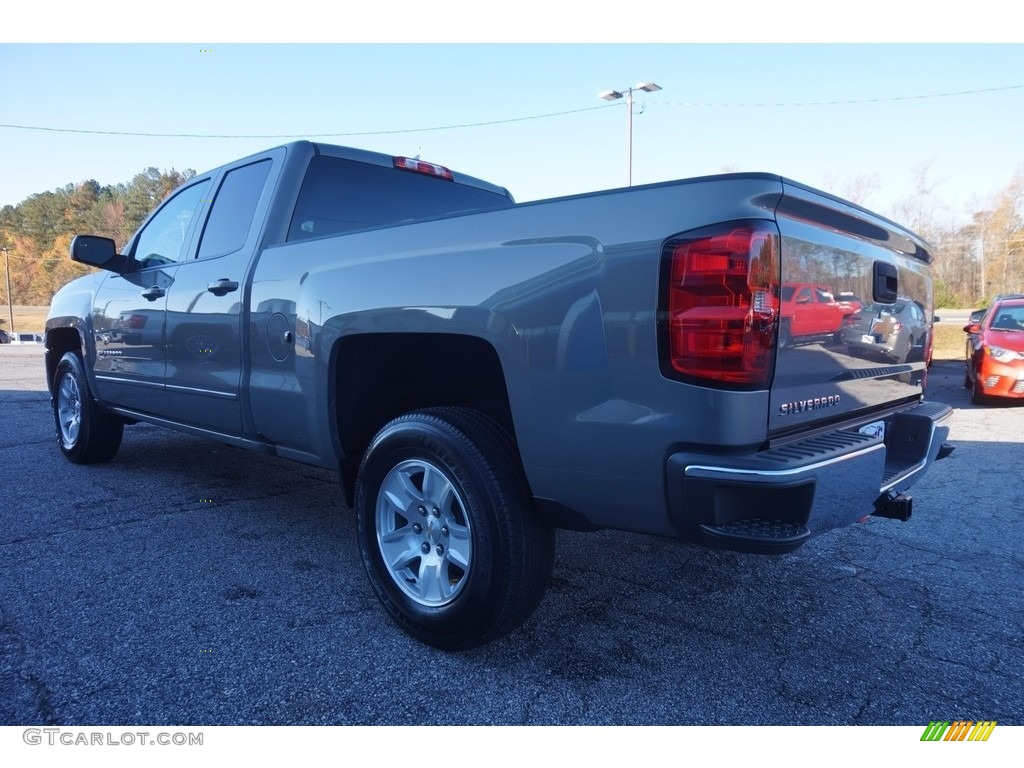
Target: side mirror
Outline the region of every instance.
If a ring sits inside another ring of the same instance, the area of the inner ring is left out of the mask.
[[[941,318],[939,316],[935,315],[934,314],[932,323],[937,323],[941,322]]]
[[[79,235],[73,239],[70,248],[71,259],[77,262],[122,274],[129,271],[130,258],[117,253],[115,242],[111,239],[103,237],[90,235]]]

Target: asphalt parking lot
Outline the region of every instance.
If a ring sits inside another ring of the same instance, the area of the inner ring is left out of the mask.
[[[816,538],[792,555],[776,558],[706,551],[668,540],[620,533],[559,533],[554,582],[536,614],[521,630],[489,647],[450,655],[418,644],[392,625],[376,602],[358,560],[353,527],[333,474],[144,425],[129,428],[117,459],[105,466],[79,467],[66,462],[56,449],[39,348],[0,348],[0,718],[1,725],[428,724],[662,724],[925,725],[933,719],[997,720],[1001,725],[1024,725],[1024,600],[1021,516],[1024,512],[1024,406],[973,407],[962,387],[962,365],[938,362],[931,371],[928,396],[956,407],[951,436],[958,449],[913,489],[915,515],[909,523],[877,519]]]

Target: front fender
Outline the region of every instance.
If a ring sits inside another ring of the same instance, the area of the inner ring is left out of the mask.
[[[97,272],[77,279],[67,284],[56,293],[51,301],[44,328],[45,357],[47,376],[47,385],[52,395],[52,380],[60,359],[67,351],[77,350],[82,354],[87,379],[93,393],[97,392],[94,371],[96,348],[92,319],[92,310],[96,291],[105,278],[107,273]]]

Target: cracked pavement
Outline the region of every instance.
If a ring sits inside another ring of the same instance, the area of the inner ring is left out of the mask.
[[[1024,574],[1020,519],[1024,509],[1024,405],[971,407],[958,364],[937,362],[930,374],[929,397],[956,407],[950,438],[958,448],[913,488],[914,516],[909,523],[878,519],[818,537],[791,555],[776,558],[707,551],[666,539],[614,532],[559,533],[554,581],[534,617],[519,631],[485,648],[451,655],[418,644],[396,629],[378,606],[358,559],[353,527],[333,474],[145,425],[129,427],[119,455],[109,465],[78,467],[63,460],[54,444],[40,348],[0,349],[0,509],[0,724],[94,725],[335,724],[855,724],[922,726],[935,719],[988,719],[1024,725],[1020,693],[1024,688]]]

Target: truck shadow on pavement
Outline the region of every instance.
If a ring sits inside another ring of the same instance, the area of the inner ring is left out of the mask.
[[[456,655],[419,645],[394,626],[379,607],[362,571],[354,529],[334,474],[144,425],[129,428],[121,452],[108,466],[69,466],[53,445],[46,395],[20,399],[0,459],[36,468],[5,488],[6,530],[0,540],[0,674],[0,724],[98,724],[914,724],[962,715],[1018,725],[1024,604],[1019,584],[1021,487],[1005,482],[1023,463],[1024,409],[974,409],[955,401],[954,456],[935,465],[916,495],[912,521],[874,520],[816,538],[790,556],[767,557],[703,550],[671,540],[616,532],[559,533],[554,579],[537,612],[520,630],[488,646]],[[940,370],[929,390],[949,396]]]

